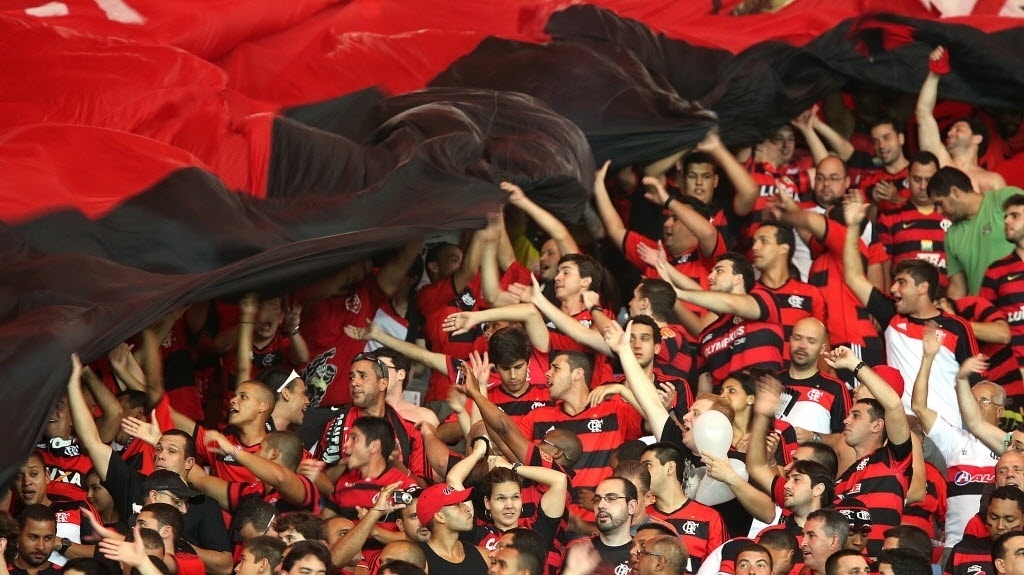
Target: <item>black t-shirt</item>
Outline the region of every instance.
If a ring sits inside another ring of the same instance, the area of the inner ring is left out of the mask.
[[[631,541],[623,545],[614,547],[604,544],[598,536],[592,538],[593,544],[601,556],[601,560],[593,575],[616,575],[623,572],[627,572],[631,561],[630,552],[632,545]]]
[[[203,497],[196,501],[187,503],[187,511],[184,515],[184,539],[201,548],[214,551],[231,551],[233,547],[220,508],[212,498]],[[108,465],[107,477],[101,483],[111,493],[115,506],[121,517],[134,517],[136,513],[134,506],[143,500],[142,488],[145,477],[140,472],[129,467],[116,453],[112,453]]]
[[[52,563],[47,567],[40,571],[38,571],[37,575],[60,575],[61,571],[52,564]],[[10,575],[29,575],[29,572],[27,570],[16,567],[12,565],[10,571]]]

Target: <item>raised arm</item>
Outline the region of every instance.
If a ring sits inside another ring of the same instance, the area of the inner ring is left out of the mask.
[[[680,201],[673,201],[663,184],[655,178],[645,177],[642,182],[646,187],[644,197],[654,204],[667,207],[674,217],[684,224],[697,238],[700,251],[705,258],[713,256],[720,240],[718,232],[714,225],[706,218],[700,214],[687,204]]]
[[[255,320],[259,310],[259,299],[257,293],[249,293],[242,297],[239,307],[240,311],[239,323],[237,327],[237,340],[235,346],[236,374],[234,383],[236,387],[252,378],[252,355],[253,334],[255,327]]]
[[[720,315],[731,314],[750,320],[758,320],[762,318],[763,312],[756,298],[748,294],[736,294],[719,292],[688,290],[682,290],[676,289],[677,298],[681,300],[698,306]]]
[[[353,528],[335,542],[330,548],[331,559],[334,569],[339,569],[348,563],[359,554],[376,527],[378,522],[392,512],[405,506],[403,505],[396,506],[391,503],[392,495],[401,486],[401,482],[396,482],[381,489],[380,495],[376,498],[373,506],[367,510]]]
[[[824,215],[801,209],[792,197],[785,193],[779,193],[769,207],[770,213],[777,219],[791,225],[804,234],[822,241],[828,229]]]
[[[846,232],[843,250],[843,267],[844,281],[858,299],[862,305],[866,306],[875,287],[866,275],[860,251],[860,224],[865,220],[868,205],[860,200],[859,194],[847,194],[844,200],[843,212],[846,225]]]
[[[815,164],[819,162],[829,155],[828,150],[815,128],[815,123],[818,106],[814,105],[809,109],[804,111],[796,118],[791,121],[791,125],[796,129],[800,131],[806,141]],[[845,157],[839,156],[845,161],[849,156]],[[850,152],[852,155],[852,145]]]
[[[910,440],[910,428],[900,395],[880,376],[873,369],[862,362],[849,348],[841,346],[832,350],[826,357],[826,362],[835,369],[857,370],[857,378],[870,391],[872,395],[882,406],[885,412],[884,418],[886,435],[893,444],[900,445]]]
[[[281,495],[284,500],[293,505],[302,505],[306,498],[306,490],[305,485],[296,473],[282,465],[264,458],[257,454],[246,452],[230,442],[223,434],[213,430],[208,430],[205,435],[210,451],[222,455],[230,455],[253,474],[257,479],[272,487]],[[211,447],[214,442],[217,447]]]
[[[936,327],[933,321],[926,325],[923,337],[923,349],[921,365],[913,389],[911,399],[911,409],[920,421],[926,434],[930,432],[938,416],[937,412],[928,407],[927,400],[929,389],[929,376],[936,355],[941,347],[936,336]]]
[[[82,372],[82,381],[90,392],[101,411],[100,417],[96,419],[96,426],[102,442],[107,443],[113,441],[120,427],[122,417],[124,416],[123,407],[114,395],[89,367],[85,367]]]
[[[188,483],[208,497],[212,498],[223,510],[230,511],[229,487],[228,481],[210,474],[200,465],[196,465],[188,471],[186,478]]]
[[[640,411],[656,438],[660,441],[662,432],[669,417],[668,410],[662,402],[655,384],[644,372],[633,353],[629,340],[625,333],[631,333],[632,322],[628,322],[624,330],[610,330],[606,332],[607,343],[609,347],[617,352],[621,363],[627,386],[632,392]]]
[[[740,216],[746,216],[752,211],[759,196],[759,187],[749,172],[737,159],[722,142],[717,131],[712,129],[697,146],[697,150],[710,154],[714,158],[724,175],[732,183],[735,193],[733,200],[733,211]]]
[[[289,359],[293,364],[300,365],[307,363],[310,359],[308,345],[300,331],[301,325],[302,304],[293,300],[290,296],[282,300],[286,304],[284,326],[285,333],[292,345],[288,353]]]
[[[96,423],[86,402],[82,388],[81,377],[82,368],[78,355],[72,355],[72,372],[69,378],[67,389],[69,406],[73,427],[80,443],[89,456],[101,480],[106,480],[109,467],[109,460],[113,453],[109,445],[103,442],[99,434]]]
[[[725,483],[736,496],[741,505],[754,517],[760,521],[767,523],[772,522],[775,517],[776,507],[770,496],[737,474],[727,459],[719,459],[710,452],[704,451],[702,455],[702,460],[707,466],[707,476]],[[755,451],[762,451],[759,449],[751,449]]]
[[[500,277],[498,253],[499,244],[508,237],[504,232],[504,228],[501,224],[501,214],[489,217],[488,226],[478,233],[482,243],[481,260],[480,264],[481,290],[484,299],[494,307],[497,307],[519,303],[518,297],[502,289],[500,285]]]
[[[452,386],[458,391],[467,395],[473,402],[487,428],[493,432],[507,448],[513,458],[521,462],[525,460],[530,447],[532,443],[522,432],[513,420],[490,400],[483,391],[480,385],[470,385],[470,378],[475,382],[475,377],[470,377],[472,370],[467,375],[467,386]]]
[[[587,327],[552,303],[541,292],[540,287],[535,278],[533,278],[533,294],[532,303],[541,314],[554,324],[558,331],[568,336],[574,340],[595,350],[605,355],[611,355],[611,351],[608,347],[599,331]],[[599,297],[596,293],[587,291],[583,295],[585,303],[588,303],[588,298],[595,298]],[[598,315],[609,321],[607,317],[600,313],[592,313],[596,325]]]
[[[405,277],[413,261],[419,256],[419,252],[422,247],[422,240],[416,240],[406,244],[386,263],[377,271],[376,280],[383,293],[389,296],[394,294],[403,283]],[[471,278],[476,268],[469,274]],[[296,303],[302,303],[296,299]]]
[[[509,182],[502,182],[500,188],[509,193],[509,203],[525,212],[550,238],[554,240],[562,255],[568,254],[579,253],[579,247],[566,226],[549,212],[535,203],[527,197],[521,188]]]
[[[952,159],[942,139],[938,124],[933,115],[941,75],[935,71],[941,67],[944,62],[948,70],[948,56],[942,46],[938,46],[929,54],[929,72],[920,90],[916,107],[916,118],[918,125],[918,142],[921,150],[933,153],[939,159],[940,168],[951,164]]]
[[[508,321],[522,322],[526,332],[535,348],[543,352],[547,352],[550,346],[550,337],[544,321],[536,307],[531,303],[522,303],[513,305],[470,312],[460,312],[449,315],[444,321],[442,329],[455,335],[459,335],[468,331],[481,323],[503,320]]]
[[[627,229],[610,198],[604,182],[608,168],[611,162],[609,159],[596,173],[594,183],[594,200],[596,209],[611,242],[621,249],[626,235]]]
[[[478,462],[482,460],[486,457],[489,447],[489,443],[486,437],[482,437],[472,441],[471,449],[467,450],[466,456],[457,463],[451,467],[445,478],[446,483],[458,490],[466,489],[465,482]]]
[[[985,420],[983,413],[972,393],[970,379],[972,375],[987,370],[988,366],[987,358],[980,354],[969,358],[962,363],[956,377],[955,386],[962,419],[967,430],[977,438],[994,453],[1001,454],[1006,450],[1006,443],[1007,433],[995,425]]]
[[[382,331],[375,323],[371,322],[364,327],[359,327],[352,325],[348,325],[343,328],[346,335],[353,339],[363,341],[375,341],[386,347],[393,349],[403,354],[411,360],[422,364],[434,371],[448,375],[447,359],[446,355],[430,351],[416,344],[399,339]]]
[[[767,445],[768,431],[778,409],[783,389],[782,384],[773,377],[766,376],[759,379],[755,395],[755,402],[753,406],[754,416],[750,426],[750,445]],[[766,449],[749,449],[746,455],[745,462],[750,482],[767,492],[771,490],[773,480],[778,476],[778,469],[774,462],[769,462]]]
[[[568,477],[562,472],[548,467],[522,465],[514,468],[518,476],[547,487],[541,497],[540,504],[541,509],[546,516],[552,518],[561,518],[566,508],[566,502],[568,491]]]

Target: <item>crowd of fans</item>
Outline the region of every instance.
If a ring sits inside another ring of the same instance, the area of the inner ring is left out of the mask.
[[[12,573],[239,575],[418,574],[716,575],[1024,574],[1024,432],[1016,427],[1024,401],[1024,194],[979,164],[991,137],[976,115],[952,121],[943,140],[933,109],[947,54],[938,47],[917,100],[916,121],[898,121],[861,101],[850,111],[860,135],[844,136],[813,108],[748,150],[729,151],[712,132],[698,146],[644,166],[597,170],[589,229],[570,229],[507,181],[508,208],[458,243],[413,244],[284,295],[247,295],[238,303],[208,302],[177,310],[87,367],[75,357],[67,390],[45,424],[44,437],[4,494],[9,512],[0,512],[1,559]],[[417,379],[429,380],[421,401],[408,391]],[[903,129],[916,128],[914,146]]]

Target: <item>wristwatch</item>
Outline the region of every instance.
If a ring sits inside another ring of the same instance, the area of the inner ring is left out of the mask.
[[[819,433],[815,432],[812,436],[812,441],[820,443],[821,441],[822,443],[822,439]]]
[[[60,545],[58,549],[58,553],[62,555],[66,554],[66,553],[73,543],[73,541],[65,537],[60,539]]]

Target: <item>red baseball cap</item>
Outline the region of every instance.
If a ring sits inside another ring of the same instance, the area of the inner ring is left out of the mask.
[[[430,486],[423,490],[417,501],[417,515],[424,526],[444,507],[461,503],[466,501],[471,497],[473,488],[458,490],[447,484],[439,483]]]
[[[897,394],[902,396],[905,388],[905,381],[902,374],[898,369],[884,364],[873,366],[873,370],[893,388]]]

